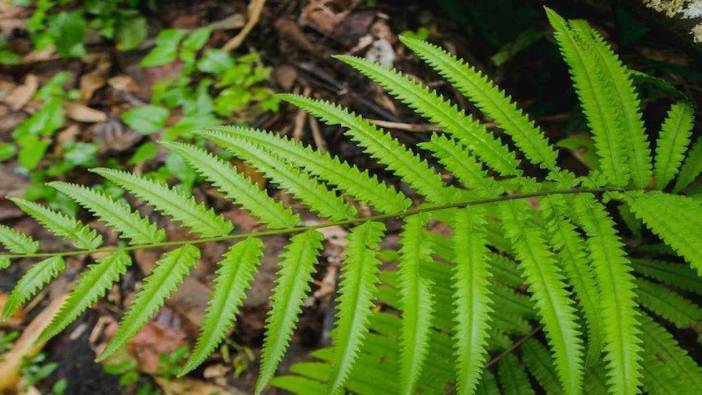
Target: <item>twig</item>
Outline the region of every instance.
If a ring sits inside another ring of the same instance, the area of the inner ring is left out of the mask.
[[[309,117],[308,120],[312,133],[313,139],[318,150],[323,153],[327,152],[328,148],[326,142],[323,137],[320,131],[319,126],[317,119],[313,117]]]
[[[531,332],[521,338],[514,343],[508,348],[493,358],[486,364],[485,368],[489,368],[495,364],[501,359],[507,355],[515,351],[527,340],[539,333],[543,328],[542,326],[538,326]]]
[[[369,119],[368,121],[373,124],[384,128],[400,130],[412,132],[422,132],[439,131],[442,129],[436,125],[430,124],[412,124],[408,123],[400,122],[387,121],[378,119]]]
[[[246,23],[240,32],[226,43],[221,49],[227,52],[232,51],[240,46],[248,35],[258,22],[264,6],[265,4],[265,0],[251,0],[248,7],[248,17]]]

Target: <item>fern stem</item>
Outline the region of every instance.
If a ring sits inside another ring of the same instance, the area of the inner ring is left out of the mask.
[[[396,213],[353,218],[311,225],[287,228],[275,229],[253,232],[223,235],[185,240],[179,240],[121,246],[109,246],[92,249],[80,249],[67,251],[45,252],[39,252],[28,254],[6,254],[0,255],[0,259],[21,259],[88,255],[96,253],[107,253],[119,250],[126,251],[159,248],[173,248],[188,244],[202,244],[214,242],[242,239],[249,237],[264,237],[277,235],[301,233],[308,230],[337,226],[356,225],[371,221],[383,221],[391,219],[398,219],[417,214],[455,208],[461,208],[500,202],[533,198],[546,197],[554,195],[587,194],[599,194],[607,192],[622,192],[626,189],[613,187],[587,189],[575,188],[558,190],[542,191],[483,198],[444,204],[423,206]]]

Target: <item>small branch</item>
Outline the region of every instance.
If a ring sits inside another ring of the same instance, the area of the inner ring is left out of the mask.
[[[525,341],[531,338],[541,331],[543,328],[542,326],[538,326],[531,332],[521,338],[514,343],[508,348],[493,358],[486,364],[485,369],[489,368],[495,364],[501,359],[517,350]]]
[[[236,234],[230,234],[212,237],[187,240],[181,240],[125,246],[126,247],[111,246],[94,249],[85,249],[69,251],[43,252],[28,254],[14,254],[0,255],[0,258],[14,259],[19,258],[43,258],[57,256],[74,256],[113,252],[119,250],[127,251],[158,248],[168,248],[181,246],[187,244],[201,244],[254,237],[264,237],[278,235],[301,233],[308,230],[339,226],[355,225],[371,221],[383,221],[391,219],[397,219],[421,213],[438,211],[447,209],[467,207],[514,200],[543,197],[554,195],[583,194],[597,194],[606,192],[625,191],[621,188],[607,188],[585,189],[572,188],[572,189],[558,190],[506,195],[438,205],[425,206],[407,210],[397,213],[354,218],[333,222],[290,228],[274,229],[262,231]]]
[[[265,4],[265,0],[251,0],[248,7],[248,17],[246,23],[240,32],[226,43],[221,49],[227,52],[229,52],[239,47],[258,22],[264,6]]]

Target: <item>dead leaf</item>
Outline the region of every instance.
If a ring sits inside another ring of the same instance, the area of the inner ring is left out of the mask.
[[[131,130],[117,119],[112,119],[103,123],[98,123],[92,126],[93,135],[103,140],[105,143],[100,145],[100,151],[103,152],[107,150],[111,150],[121,152],[129,149],[139,142],[144,136]]]
[[[155,318],[142,327],[135,337],[130,340],[127,347],[127,351],[138,361],[140,370],[147,373],[157,373],[159,368],[161,355],[170,353],[174,351],[179,347],[185,345],[187,336],[182,327],[181,321],[173,311],[166,307],[161,309]]]
[[[13,111],[18,111],[26,105],[33,96],[38,88],[39,84],[38,78],[33,74],[28,74],[25,78],[24,84],[18,86],[11,91],[8,95],[4,97],[4,101]]]
[[[113,88],[120,91],[134,92],[138,91],[139,87],[130,76],[126,75],[118,75],[107,80],[107,83]]]
[[[64,104],[68,117],[76,121],[90,123],[103,122],[107,120],[107,116],[104,112],[91,108],[79,103],[68,102]]]
[[[246,393],[240,390],[223,387],[209,383],[204,381],[186,378],[169,380],[157,377],[155,379],[157,383],[163,390],[166,395],[210,395],[214,394],[225,395],[245,395]]]
[[[22,362],[25,357],[32,357],[38,353],[43,347],[45,343],[37,342],[39,337],[42,332],[49,324],[68,295],[67,293],[53,299],[49,305],[27,326],[11,350],[0,356],[0,393],[15,387],[20,379],[20,373]]]
[[[337,26],[349,13],[357,1],[355,0],[309,0],[302,10],[299,23],[304,26],[308,26],[327,34],[332,33]]]
[[[80,86],[81,98],[84,100],[88,100],[93,97],[94,92],[105,85],[107,76],[107,72],[110,67],[110,63],[106,61],[101,61],[93,71],[83,75],[80,79]]]
[[[166,304],[182,318],[186,319],[187,327],[192,335],[197,336],[199,325],[204,321],[204,313],[206,309],[210,294],[210,287],[189,275],[178,289],[169,299]]]
[[[80,132],[80,128],[76,124],[72,124],[57,134],[57,141],[63,145],[67,143],[75,141],[77,136]]]

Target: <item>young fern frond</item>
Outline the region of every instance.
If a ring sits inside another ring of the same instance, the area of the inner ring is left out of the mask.
[[[697,139],[690,149],[677,177],[676,183],[673,188],[673,193],[678,193],[692,183],[702,172],[702,136]]]
[[[134,212],[126,202],[119,200],[114,200],[99,192],[83,186],[60,182],[53,182],[48,184],[57,190],[69,196],[79,204],[87,209],[103,221],[119,232],[124,237],[130,239],[132,244],[138,244],[157,243],[165,238],[165,231],[161,229],[139,214]]]
[[[128,310],[123,317],[116,332],[105,349],[98,357],[98,361],[104,360],[124,346],[150,318],[154,316],[166,300],[175,290],[192,268],[197,264],[200,254],[200,250],[191,245],[188,244],[166,253],[157,263],[153,271],[144,281]]]
[[[336,56],[336,58],[346,63],[378,83],[400,100],[432,122],[440,126],[473,150],[491,167],[501,174],[506,175],[518,175],[522,173],[518,169],[519,163],[514,154],[496,138],[489,133],[486,129],[471,117],[439,95],[408,77],[394,70],[364,59],[348,56]]]
[[[421,58],[443,76],[449,80],[463,95],[469,99],[483,112],[495,121],[499,127],[512,137],[515,143],[530,161],[547,169],[555,169],[556,165],[557,153],[549,143],[543,133],[525,113],[518,108],[514,101],[481,73],[471,66],[440,48],[429,43],[402,35],[399,39]]]
[[[120,250],[112,254],[100,259],[94,264],[90,266],[73,287],[68,297],[63,304],[56,315],[40,336],[40,341],[45,341],[55,336],[65,329],[85,311],[98,301],[126,271],[132,260],[126,252]]]
[[[237,312],[246,295],[246,291],[253,280],[254,274],[263,253],[263,244],[260,239],[249,238],[236,244],[229,249],[219,263],[215,284],[196,345],[190,356],[177,375],[182,376],[200,365],[213,351],[234,326]]]
[[[637,394],[641,378],[640,364],[641,358],[640,333],[634,281],[630,265],[622,248],[622,244],[614,228],[614,222],[607,214],[604,207],[591,196],[583,195],[574,198],[575,217],[587,236],[587,245],[600,291],[600,303],[603,323],[605,359],[608,373],[608,383],[611,392],[619,394]]]
[[[348,129],[346,134],[368,153],[400,177],[409,185],[433,203],[445,203],[452,197],[449,189],[445,187],[441,177],[427,165],[426,161],[420,159],[406,147],[361,117],[334,104],[324,101],[293,95],[281,95],[282,99],[301,108],[330,125],[340,125]]]
[[[328,381],[331,394],[336,394],[342,391],[345,383],[355,363],[369,329],[369,319],[374,298],[377,291],[377,285],[380,262],[377,258],[377,251],[385,229],[383,223],[373,222],[368,222],[353,229],[348,238],[348,243],[345,261],[342,268],[335,327],[333,335],[334,343],[334,357]]]
[[[250,164],[263,173],[283,189],[288,191],[322,216],[335,220],[356,216],[356,209],[349,205],[340,197],[312,178],[291,166],[279,157],[259,148],[258,146],[247,141],[241,140],[235,144],[230,144],[225,140],[220,139],[219,135],[213,134],[209,136],[210,140],[223,147]]]
[[[19,198],[8,198],[26,213],[35,219],[48,230],[55,235],[72,241],[77,248],[90,249],[94,249],[98,247],[102,244],[102,237],[93,230],[88,227],[77,220],[57,211],[52,210],[44,206]]]
[[[407,197],[390,186],[380,181],[374,176],[327,153],[322,153],[289,138],[266,131],[236,126],[230,127],[217,127],[197,132],[205,137],[216,137],[218,141],[228,146],[237,144],[242,139],[257,145],[275,154],[299,168],[304,168],[307,172],[332,184],[357,199],[368,203],[381,212],[389,214],[403,211],[411,205],[411,201]]]
[[[454,264],[453,282],[454,286],[455,320],[454,332],[456,347],[455,353],[457,361],[456,365],[457,371],[458,392],[462,394],[473,394],[487,359],[488,331],[493,311],[490,284],[492,276],[488,267],[487,257],[485,210],[481,208],[456,209],[453,226]]]
[[[689,143],[694,121],[694,110],[691,104],[684,102],[680,102],[672,105],[661,127],[661,130],[656,145],[655,165],[654,172],[657,189],[664,189],[675,176],[684,158],[685,151]]]
[[[246,209],[268,226],[272,228],[281,228],[297,226],[301,221],[300,217],[291,210],[270,197],[246,176],[242,175],[233,167],[204,150],[191,145],[172,142],[162,142],[161,144],[182,156],[194,169],[226,195]]]
[[[570,22],[572,30],[578,34],[580,38],[587,41],[587,46],[596,59],[599,70],[607,87],[613,96],[614,100],[609,101],[609,105],[615,106],[619,115],[619,123],[624,140],[629,148],[628,161],[633,183],[637,188],[643,188],[647,186],[652,175],[651,166],[651,152],[645,131],[640,108],[640,103],[628,70],[614,53],[598,32],[591,28],[588,23],[582,20],[575,20]]]
[[[0,225],[0,242],[9,252],[17,254],[31,254],[35,252],[39,249],[39,243],[30,237],[13,229],[3,225]]]
[[[640,304],[648,310],[670,322],[679,329],[702,325],[702,308],[701,308],[686,298],[664,287],[641,278],[638,278],[636,283]]]
[[[20,279],[15,286],[5,302],[4,307],[0,321],[8,319],[11,315],[39,291],[45,285],[60,274],[65,268],[65,261],[60,257],[51,257],[34,264]]]
[[[428,218],[425,214],[408,217],[402,230],[400,256],[398,264],[399,285],[401,297],[402,325],[400,337],[401,341],[400,373],[401,387],[400,392],[407,395],[414,393],[428,351],[430,328],[431,324],[434,299],[431,289],[432,284],[429,280],[420,275],[420,266],[431,261],[432,243],[423,237],[423,230]]]
[[[566,394],[579,393],[582,380],[583,368],[582,353],[583,349],[579,326],[576,320],[575,310],[566,288],[566,284],[552,253],[549,249],[542,234],[537,227],[530,223],[529,213],[525,213],[526,206],[513,202],[500,203],[500,216],[507,235],[512,242],[530,292],[539,312],[550,345],[553,352],[560,381]]]
[[[119,185],[151,205],[159,211],[169,216],[204,237],[216,236],[229,233],[233,228],[233,224],[188,196],[159,182],[154,181],[126,172],[103,168],[99,168],[92,171]]]
[[[592,132],[595,145],[600,162],[600,166],[604,174],[611,183],[616,186],[624,186],[628,184],[630,175],[623,135],[618,120],[619,115],[615,106],[611,105],[609,88],[604,80],[601,68],[597,63],[597,58],[591,55],[591,51],[586,45],[586,40],[570,27],[568,22],[553,11],[547,8],[546,12],[562,55],[569,67],[571,76],[582,108]]]
[[[258,395],[263,391],[274,374],[288,346],[306,295],[309,290],[318,253],[322,246],[322,234],[315,230],[309,230],[292,238],[283,254],[276,280],[276,284],[271,297],[271,306],[266,323],[266,334],[262,354],[261,366],[255,391]]]

